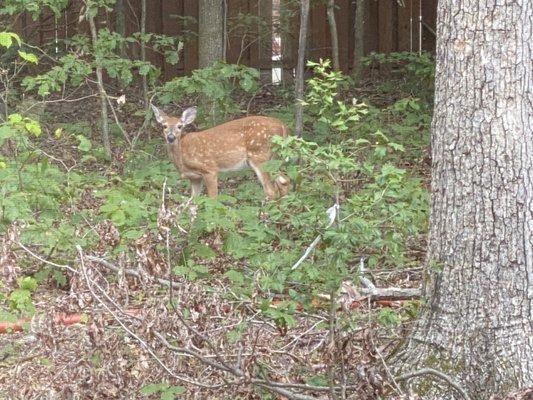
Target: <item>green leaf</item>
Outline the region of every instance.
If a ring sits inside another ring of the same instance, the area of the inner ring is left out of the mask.
[[[30,291],[34,291],[37,287],[38,284],[36,279],[32,277],[28,277],[19,278],[19,279],[18,283],[21,289],[24,289]]]
[[[151,66],[148,64],[144,64],[140,66],[139,70],[139,74],[142,76],[144,76],[148,74]]]
[[[118,226],[123,226],[126,222],[126,217],[125,213],[122,209],[118,209],[110,215],[112,221]]]
[[[91,141],[84,136],[82,135],[77,135],[76,138],[77,138],[79,142],[78,149],[83,152],[88,152],[91,150],[92,146],[92,145]]]
[[[21,41],[20,37],[16,34],[11,32],[0,32],[0,45],[7,48],[11,47],[13,43],[13,41],[16,41],[19,46],[21,45]]]
[[[67,279],[65,275],[62,271],[54,270],[52,273],[53,278],[58,286],[61,287],[62,287],[66,286],[67,282]]]
[[[391,142],[387,144],[390,145],[388,146],[395,150],[398,151],[404,152],[405,150],[404,146],[400,144],[392,142]]]
[[[161,400],[174,400],[176,396],[176,395],[180,395],[186,392],[185,388],[181,386],[170,386],[169,388],[164,391],[161,395]]]
[[[165,61],[172,65],[176,65],[179,61],[179,52],[177,51],[166,51],[165,54]]]
[[[38,58],[35,54],[29,53],[22,51],[19,50],[18,53],[20,57],[26,61],[27,61],[34,64],[38,64]]]
[[[197,243],[192,246],[192,247],[197,255],[202,258],[207,260],[214,259],[216,256],[216,252],[214,251],[208,246],[201,243]]]
[[[166,390],[169,386],[165,383],[157,383],[153,384],[150,384],[145,386],[141,388],[140,392],[144,395],[151,395],[156,393],[162,391]]]
[[[280,169],[280,168],[283,163],[283,161],[273,159],[275,160],[270,160],[266,162],[261,165],[261,170],[265,172],[273,173],[277,173]]]
[[[22,115],[21,115],[17,113],[13,113],[15,114],[10,114],[8,117],[9,122],[13,124],[16,124],[22,122],[23,118]]]
[[[399,315],[394,311],[388,308],[384,308],[379,311],[377,318],[379,323],[384,326],[389,328],[393,328],[399,325],[401,321],[401,319]]]
[[[387,152],[387,148],[384,146],[378,145],[377,147],[376,145],[374,152],[376,155],[377,156],[381,158],[385,156]]]
[[[5,140],[15,136],[16,134],[16,130],[11,127],[7,125],[0,125],[0,145],[2,145]]]
[[[227,271],[224,275],[225,276],[233,283],[236,284],[243,284],[244,282],[244,276],[242,272],[232,269]]]
[[[25,126],[26,130],[31,134],[36,137],[40,136],[42,132],[41,126],[40,126],[39,122],[32,120],[26,119]]]

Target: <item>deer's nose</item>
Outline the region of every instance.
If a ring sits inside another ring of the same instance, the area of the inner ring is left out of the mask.
[[[176,138],[174,134],[169,134],[168,136],[167,134],[167,139],[168,143],[172,143],[174,142]]]

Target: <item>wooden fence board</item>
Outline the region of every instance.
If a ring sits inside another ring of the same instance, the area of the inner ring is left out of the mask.
[[[365,0],[365,9],[364,32],[364,53],[367,54],[373,52],[377,52],[379,49],[379,44],[380,28],[378,24],[379,19],[378,18],[379,13],[378,6],[378,2],[373,0]]]
[[[341,69],[347,71],[351,65],[351,55],[353,52],[354,43],[353,36],[353,28],[352,30],[353,23],[352,18],[351,0],[337,0],[336,3],[335,17],[337,26],[339,49],[339,60]],[[338,33],[343,32],[342,36]]]
[[[388,53],[397,51],[397,3],[390,0],[378,0],[378,26],[380,27],[378,43],[379,43],[378,48],[380,53]]]

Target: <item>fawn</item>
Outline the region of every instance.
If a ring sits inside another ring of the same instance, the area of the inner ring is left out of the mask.
[[[261,165],[267,161],[273,158],[270,141],[273,136],[287,136],[287,129],[281,121],[275,118],[260,116],[251,116],[227,122],[206,130],[188,133],[184,133],[184,127],[192,123],[196,117],[196,106],[185,109],[179,118],[169,116],[155,106],[151,105],[157,121],[164,127],[164,136],[171,159],[182,176],[190,180],[192,188],[192,196],[198,195],[202,189],[202,182],[206,183],[208,197],[216,197],[218,193],[218,172],[234,171],[249,167],[253,169],[262,185],[267,198],[272,199],[286,195],[289,189],[289,179],[282,175],[278,176],[273,183],[268,173],[261,170]]]

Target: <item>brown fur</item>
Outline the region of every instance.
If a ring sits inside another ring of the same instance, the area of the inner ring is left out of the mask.
[[[192,185],[192,195],[197,195],[201,191],[202,181],[206,184],[208,196],[215,197],[218,193],[218,173],[222,171],[238,170],[248,166],[254,170],[260,181],[267,197],[272,199],[287,194],[289,187],[289,178],[279,175],[273,183],[268,173],[261,171],[261,165],[273,157],[270,142],[273,136],[287,136],[287,130],[283,123],[275,118],[260,116],[251,116],[231,121],[206,130],[182,134],[183,126],[177,129],[185,115],[185,111],[181,118],[169,117],[154,107],[158,121],[165,126],[165,134],[170,157],[182,176],[190,180]],[[177,133],[175,141],[168,143],[168,133]]]

